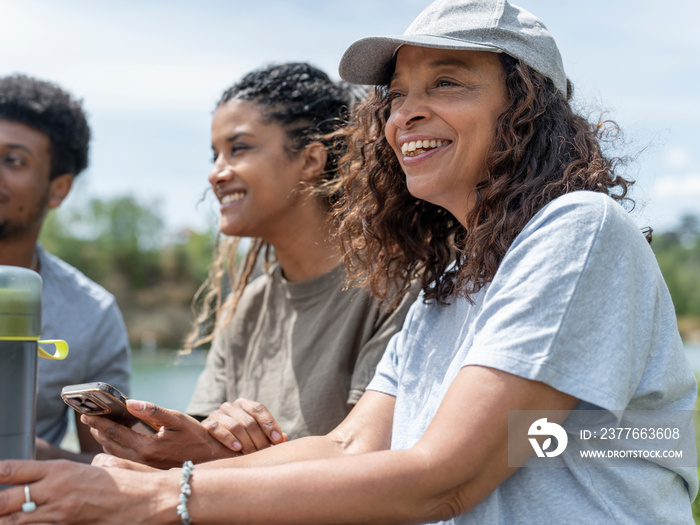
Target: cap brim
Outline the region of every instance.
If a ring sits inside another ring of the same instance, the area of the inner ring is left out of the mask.
[[[501,52],[501,50],[493,46],[459,40],[445,37],[426,35],[401,35],[399,36],[373,37],[363,38],[353,43],[345,52],[339,64],[339,73],[341,78],[350,83],[364,85],[376,85],[385,83],[389,80],[387,68],[398,48],[404,45],[412,45],[431,48]]]

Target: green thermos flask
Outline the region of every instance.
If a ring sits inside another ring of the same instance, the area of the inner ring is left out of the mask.
[[[37,355],[55,359],[63,359],[67,353],[67,345],[62,341],[41,341],[56,345],[57,351],[55,355],[48,354],[38,347],[41,328],[41,312],[42,280],[38,273],[25,268],[0,265],[0,459],[33,459],[35,455],[36,408],[37,388]]]

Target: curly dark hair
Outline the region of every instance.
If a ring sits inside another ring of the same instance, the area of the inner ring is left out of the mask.
[[[259,108],[267,122],[279,123],[285,130],[290,140],[292,152],[300,151],[308,144],[315,141],[323,143],[328,152],[323,180],[329,180],[336,177],[338,160],[346,150],[345,135],[333,133],[347,124],[349,112],[365,94],[364,90],[346,82],[333,82],[326,73],[307,63],[284,63],[255,70],[247,74],[238,82],[226,90],[217,104],[217,108],[233,99],[253,102]]]
[[[351,111],[366,94],[365,89],[343,82],[334,82],[322,71],[306,63],[286,63],[265,67],[248,73],[237,83],[225,90],[217,104],[217,108],[232,100],[250,101],[259,109],[265,122],[280,124],[289,138],[288,150],[292,156],[314,141],[322,143],[327,150],[327,161],[322,175],[316,180],[309,183],[307,189],[325,203],[329,212],[339,196],[332,182],[338,176],[338,160],[348,151],[345,131]],[[220,235],[208,277],[194,298],[193,308],[199,311],[192,331],[185,340],[185,349],[189,350],[213,340],[219,331],[230,322],[243,291],[251,279],[261,255],[266,268],[274,261],[274,250],[263,238],[252,238],[244,261],[238,265],[235,256],[241,238]],[[230,284],[230,293],[224,302]]]
[[[51,142],[51,168],[50,179],[66,173],[76,176],[88,167],[89,142],[91,133],[81,101],[74,98],[59,86],[53,83],[18,74],[0,78],[0,119],[17,122],[38,130],[46,134]]]
[[[351,280],[370,287],[374,295],[386,300],[392,283],[407,291],[413,278],[419,278],[426,300],[446,304],[455,293],[469,298],[492,280],[507,250],[529,220],[548,203],[561,195],[578,190],[587,190],[609,194],[614,200],[632,202],[626,195],[633,182],[616,175],[614,171],[623,158],[607,158],[603,151],[603,143],[614,139],[620,130],[614,122],[604,121],[594,124],[574,112],[569,103],[572,91],[570,82],[565,95],[557,91],[551,80],[509,55],[501,54],[509,105],[498,120],[494,143],[486,162],[486,175],[476,188],[475,205],[464,219],[465,227],[445,209],[414,197],[408,191],[400,164],[382,133],[390,112],[387,85],[377,87],[372,98],[358,109],[350,136],[348,154],[341,161],[343,195],[335,210],[340,225],[338,230]]]

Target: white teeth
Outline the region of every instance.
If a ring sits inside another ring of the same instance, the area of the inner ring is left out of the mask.
[[[414,156],[425,151],[426,150],[441,147],[450,143],[448,140],[441,140],[432,139],[428,140],[420,140],[407,142],[402,145],[401,149],[403,154],[407,156]]]
[[[221,198],[221,204],[225,204],[243,199],[245,195],[245,193],[241,192],[236,192],[238,193],[228,194],[226,195]]]

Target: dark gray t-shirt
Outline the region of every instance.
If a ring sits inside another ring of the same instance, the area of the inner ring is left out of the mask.
[[[251,282],[244,292],[232,321],[214,341],[187,412],[196,416],[207,416],[224,402],[243,397],[263,403],[276,419],[283,431],[292,439],[308,435],[321,435],[331,430],[341,422],[362,395],[391,336],[400,329],[412,298],[408,295],[395,311],[389,312],[365,292],[357,289],[343,290],[345,273],[341,266],[321,276],[302,282],[292,282],[285,280],[278,264]]]

